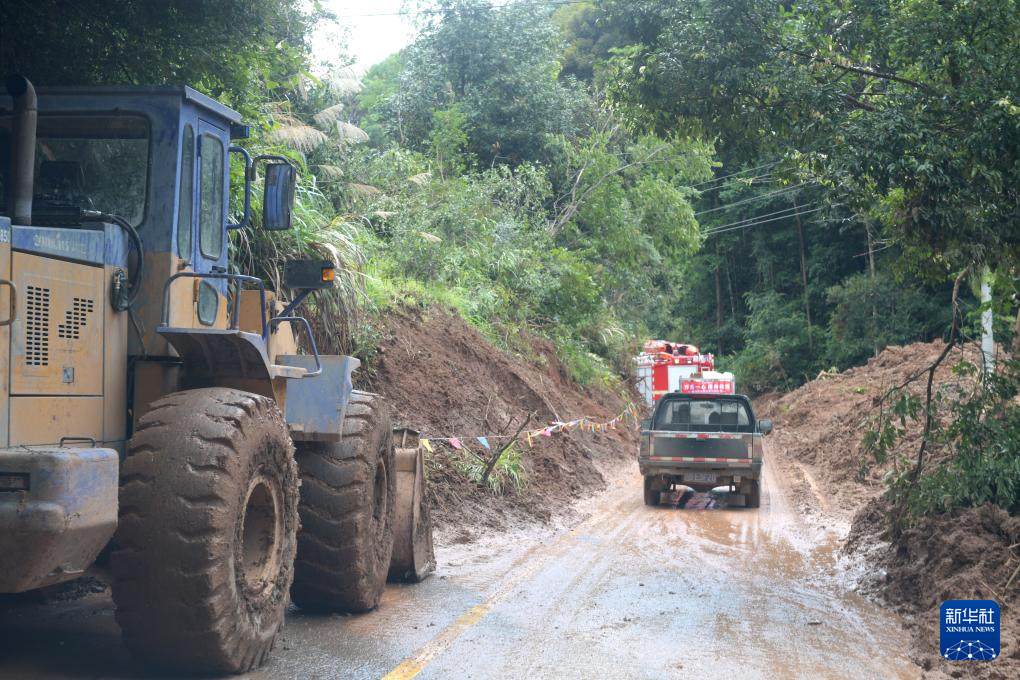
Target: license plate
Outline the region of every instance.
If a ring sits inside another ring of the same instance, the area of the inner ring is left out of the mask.
[[[717,475],[713,473],[702,473],[697,472],[693,473],[686,473],[684,476],[685,481],[700,482],[715,482],[717,478]]]

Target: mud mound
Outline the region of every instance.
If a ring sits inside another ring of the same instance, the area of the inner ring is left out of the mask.
[[[814,380],[758,409],[775,421],[775,434],[768,440],[771,456],[794,482],[797,501],[806,512],[823,511],[847,522],[863,504],[883,491],[881,480],[889,466],[878,466],[862,443],[870,418],[878,413],[877,400],[891,388],[902,384],[912,376],[924,371],[945,348],[941,341],[888,348],[864,365],[839,373],[824,373]],[[972,362],[980,360],[973,349],[954,349],[935,374],[935,385],[962,385],[961,379],[952,373],[952,367],[965,357]],[[908,435],[900,449],[909,454],[915,452],[920,441],[921,426],[907,422]],[[926,374],[907,388],[914,394],[922,396],[926,385]]]
[[[913,636],[911,656],[926,672],[926,677],[976,677],[993,679],[1020,677],[1020,608],[1015,600],[1020,588],[1020,574],[1005,588],[1020,562],[1020,520],[993,506],[966,509],[945,515],[921,518],[914,526],[892,536],[888,504],[880,497],[884,489],[881,479],[893,464],[877,465],[862,443],[870,418],[877,414],[878,397],[917,374],[925,373],[907,388],[922,400],[926,385],[926,369],[945,348],[940,342],[888,348],[865,365],[839,374],[823,374],[808,384],[767,404],[762,410],[773,417],[777,429],[769,441],[768,459],[790,481],[802,513],[815,514],[821,522],[841,524],[849,533],[844,550],[856,562],[860,589],[900,611]],[[1002,607],[1002,657],[990,663],[961,664],[944,661],[939,655],[939,606],[947,599],[995,599]],[[952,368],[963,358],[977,365],[981,360],[976,348],[954,349],[935,374],[935,385],[966,390],[973,385],[953,373]],[[907,435],[897,450],[913,459],[920,443],[922,424],[906,421]]]
[[[393,409],[395,422],[436,438],[513,433],[529,414],[536,414],[529,427],[534,430],[552,421],[586,416],[609,421],[627,406],[621,396],[576,386],[548,343],[533,339],[534,361],[499,352],[457,316],[432,310],[426,317],[411,309],[388,315],[384,322],[385,330],[366,387],[385,396]],[[637,433],[625,427],[602,434],[573,433],[540,439],[532,449],[523,448],[523,462],[529,484],[520,492],[511,491],[496,497],[465,478],[454,463],[457,453],[439,444],[427,459],[432,515],[438,527],[453,530],[465,541],[480,530],[506,528],[524,521],[547,520],[570,505],[571,500],[604,487],[604,481],[596,463],[610,464],[636,455]],[[480,453],[486,453],[477,442],[465,439],[464,443]]]
[[[949,514],[924,518],[888,543],[888,507],[882,500],[875,500],[859,512],[855,519],[848,546],[851,551],[866,552],[874,567],[861,589],[879,596],[900,611],[910,621],[914,639],[913,660],[930,673],[926,677],[969,677],[995,679],[1020,677],[1020,609],[1010,595],[1018,592],[1020,557],[1020,517],[1012,517],[1000,508],[990,505],[960,510]],[[961,664],[945,661],[939,654],[939,620],[941,603],[950,599],[991,599],[1001,603],[1001,657],[990,663]]]

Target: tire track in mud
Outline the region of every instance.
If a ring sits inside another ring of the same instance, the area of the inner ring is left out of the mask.
[[[571,676],[613,678],[713,677],[846,678],[908,678],[918,671],[907,659],[901,625],[895,617],[843,589],[835,575],[836,536],[806,523],[787,500],[784,480],[766,466],[761,509],[715,507],[696,510],[644,507],[638,474],[601,495],[590,517],[546,544],[525,552],[504,574],[505,582],[447,636],[445,630],[439,645],[430,645],[412,674],[389,677],[469,677],[540,678]],[[458,574],[450,579],[464,585]]]
[[[470,609],[441,631],[428,643],[416,651],[385,676],[383,680],[408,680],[420,674],[432,660],[452,646],[462,634],[477,624],[497,606],[506,600],[551,563],[561,558],[570,551],[580,527],[561,535],[552,545],[540,544],[530,549],[514,561],[504,575],[501,584],[481,602]],[[585,521],[581,526],[609,517],[609,511],[605,511]],[[614,536],[626,529],[629,524],[625,522],[615,527]],[[638,515],[636,510],[631,513],[631,521]]]

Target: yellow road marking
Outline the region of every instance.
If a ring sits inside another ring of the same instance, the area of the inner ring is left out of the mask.
[[[516,572],[516,578],[512,579],[490,597],[461,615],[411,656],[404,660],[381,679],[384,680],[410,680],[422,672],[433,659],[451,646],[461,634],[475,625],[497,605],[505,599],[520,585],[543,567],[545,560],[533,558],[533,554],[543,549],[548,557],[552,550],[577,535],[577,528],[570,530],[550,545],[536,545],[515,561],[513,565],[527,564],[525,568]],[[512,567],[510,573],[515,573]]]
[[[491,609],[497,602],[493,600],[489,600],[473,607],[453,622],[415,654],[402,662],[389,673],[382,680],[410,680],[419,674],[435,656],[444,651],[451,645],[460,634],[480,621]]]
[[[592,515],[580,525],[570,529],[549,544],[539,544],[532,547],[514,561],[507,573],[508,578],[490,597],[461,615],[437,635],[390,671],[381,680],[411,680],[421,673],[433,659],[448,649],[460,635],[483,619],[490,611],[546,565],[560,547],[576,539],[587,529],[601,524],[605,518],[617,516],[617,509]],[[629,523],[621,518],[612,537],[625,530]],[[643,510],[643,506],[639,506],[628,515],[628,519]]]

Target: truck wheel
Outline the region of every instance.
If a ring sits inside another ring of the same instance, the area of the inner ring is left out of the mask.
[[[760,480],[751,480],[748,484],[745,490],[745,507],[752,508],[756,508],[760,507]]]
[[[644,503],[648,506],[659,506],[661,498],[661,484],[658,476],[652,475],[644,477]]]
[[[384,402],[376,395],[355,391],[347,408],[340,442],[336,444],[315,443],[299,444],[296,455],[302,482],[300,509],[302,529],[299,534],[294,586],[291,591],[293,601],[304,610],[366,612],[377,606],[385,586],[393,545],[392,527],[396,478],[390,416]]]
[[[296,550],[298,480],[292,444],[282,416],[272,399],[231,389],[209,388],[175,393],[152,403],[152,409],[141,418],[121,468],[119,524],[111,561],[116,617],[129,650],[160,668],[197,673],[241,673],[259,666],[270,652],[284,619]]]

